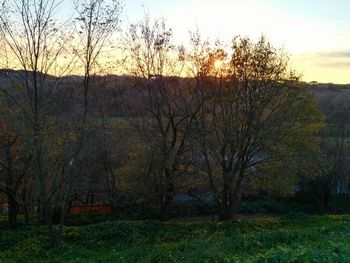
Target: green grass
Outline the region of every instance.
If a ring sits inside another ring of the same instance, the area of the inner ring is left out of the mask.
[[[328,262],[350,262],[350,216],[310,216],[300,213],[296,213],[277,218],[259,219],[247,221],[235,221],[224,223],[166,223],[154,221],[125,221],[107,222],[86,226],[65,228],[65,233],[63,241],[60,247],[55,249],[47,249],[45,227],[22,227],[15,231],[0,228],[0,262]]]

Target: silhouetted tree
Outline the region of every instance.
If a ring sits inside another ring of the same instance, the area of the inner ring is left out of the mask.
[[[297,146],[302,144],[302,140],[295,140],[302,138],[301,133],[306,138],[313,134],[312,124],[317,118],[311,100],[299,85],[299,78],[288,70],[288,59],[283,53],[272,47],[263,37],[255,43],[245,38],[236,38],[232,45],[231,56],[226,58],[220,51],[217,59],[221,59],[225,70],[221,75],[215,76],[211,88],[207,89],[209,100],[205,103],[197,120],[198,140],[206,166],[206,170],[213,195],[219,206],[221,219],[228,220],[232,218],[240,198],[242,187],[245,182],[258,174],[257,169],[262,163],[294,154]],[[282,149],[288,144],[288,152]],[[310,112],[306,116],[305,112]]]
[[[198,113],[200,101],[194,95],[192,86],[180,77],[184,66],[184,49],[175,46],[172,42],[172,30],[166,27],[165,21],[161,19],[152,21],[147,14],[143,20],[130,26],[128,36],[125,43],[128,56],[129,70],[137,79],[136,86],[137,94],[132,103],[138,107],[132,107],[130,112],[135,121],[140,136],[145,143],[145,150],[148,160],[147,164],[145,181],[154,192],[160,207],[161,218],[166,218],[168,207],[176,191],[176,181],[180,172],[179,167],[182,162],[182,158],[187,150],[187,145],[193,126],[194,117]]]

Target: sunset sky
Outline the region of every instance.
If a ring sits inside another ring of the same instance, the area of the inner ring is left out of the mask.
[[[284,47],[292,56],[292,66],[304,75],[304,80],[309,81],[315,80],[321,82],[350,83],[350,0],[345,0],[206,0],[124,0],[123,20],[125,25],[142,18],[145,9],[152,17],[163,16],[174,31],[176,42],[186,44],[189,30],[199,29],[202,34],[214,40],[218,37],[228,42],[235,35],[249,36],[254,39],[264,34],[276,47]]]

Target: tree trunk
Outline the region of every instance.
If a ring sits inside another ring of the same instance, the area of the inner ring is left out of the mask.
[[[326,209],[330,209],[329,203],[331,198],[331,190],[329,189],[327,189],[324,194],[323,197],[323,213],[327,212]]]
[[[219,206],[220,211],[219,212],[220,220],[224,221],[228,221],[234,219],[236,213],[236,209],[239,199],[238,201],[237,195],[236,193],[232,193],[232,189],[226,184],[225,183],[222,195],[222,199],[220,207]]]
[[[60,212],[60,217],[58,231],[56,235],[56,240],[58,245],[61,242],[64,231],[65,220],[67,215],[68,207],[68,202],[65,200],[63,200],[62,204],[60,209],[58,209]]]
[[[47,226],[48,230],[49,246],[51,247],[55,247],[56,243],[56,239],[53,227],[52,218],[52,210],[50,205],[46,204],[44,205],[45,221],[45,222]]]
[[[161,202],[160,207],[160,219],[163,220],[167,220],[169,216],[168,213],[168,204],[165,202]]]
[[[25,225],[29,225],[29,211],[28,206],[26,203],[24,206],[24,213],[25,221]]]
[[[171,202],[173,198],[174,192],[174,186],[172,182],[171,181],[173,177],[173,176],[172,172],[168,169],[165,169],[165,174],[167,182],[166,186],[166,192],[161,195],[160,198],[160,214],[161,220],[166,220],[169,218],[168,209]]]
[[[18,203],[16,199],[16,191],[14,185],[14,170],[13,172],[14,161],[12,157],[11,151],[13,144],[15,140],[11,144],[5,145],[4,151],[6,158],[6,190],[5,192],[7,196],[8,202],[8,222],[10,227],[14,229],[17,227],[17,219],[18,207]]]
[[[109,168],[105,168],[107,172],[107,183],[109,191],[111,207],[112,207],[111,215],[111,219],[115,221],[118,217],[119,212],[118,209],[118,201],[117,186],[116,188],[117,181],[111,162],[107,162],[109,163],[104,166]]]
[[[232,199],[221,203],[220,211],[219,216],[220,214],[220,220],[224,221],[228,221],[234,219],[236,212],[235,210],[236,206],[235,207],[236,201]]]
[[[229,187],[227,183],[225,182],[224,182],[222,194],[222,198],[221,203],[219,214],[220,216],[220,220],[225,221],[230,220],[230,214],[229,203],[230,205],[229,199],[230,201],[229,192]],[[224,176],[224,181],[225,179],[225,174]]]
[[[114,193],[110,193],[110,204],[112,209],[111,212],[111,220],[116,220],[118,218],[119,212],[117,195]]]
[[[169,206],[172,199],[172,196],[169,196],[168,195],[160,197],[160,219],[163,220],[167,220],[169,217]]]
[[[24,214],[24,223],[25,225],[29,225],[29,208],[28,193],[26,183],[22,191],[21,198],[21,208]]]
[[[18,223],[17,220],[18,208],[18,204],[15,198],[12,194],[8,194],[8,222],[10,227],[14,229],[16,228]]]
[[[44,221],[48,229],[48,233],[49,245],[50,247],[54,247],[56,243],[55,237],[53,229],[52,216],[52,208],[47,197],[47,193],[46,193],[44,180],[43,180],[41,176],[39,183],[40,183],[41,203],[41,207],[44,218]]]

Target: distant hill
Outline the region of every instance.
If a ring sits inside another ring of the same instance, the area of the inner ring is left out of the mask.
[[[349,108],[350,104],[350,84],[334,84],[330,83],[326,84],[322,83],[312,84],[309,87],[311,91],[312,96],[314,97],[316,101],[318,106],[323,113],[327,115],[331,115],[334,110],[338,108]]]
[[[322,83],[310,82],[307,87],[310,91],[312,96],[316,101],[319,108],[325,115],[330,116],[334,110],[340,107],[350,107],[350,84],[342,84]],[[119,86],[119,87],[123,86],[125,88],[132,85],[132,84],[137,78],[132,76],[124,75],[120,76],[114,75],[108,75],[104,76],[96,76],[93,81],[107,81],[108,83],[109,90],[112,91],[114,87]],[[17,85],[23,83],[25,80],[25,72],[8,69],[0,69],[0,89],[5,86],[16,84]],[[73,84],[73,86],[76,86],[76,83],[83,81],[83,77],[76,75],[71,75],[64,78],[64,82]],[[49,79],[53,80],[56,78],[53,76],[48,76]]]

